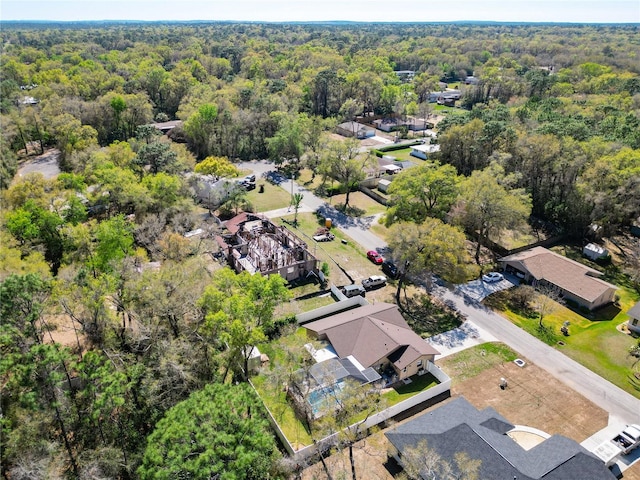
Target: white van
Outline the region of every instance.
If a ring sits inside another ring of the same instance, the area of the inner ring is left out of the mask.
[[[365,290],[363,286],[358,284],[353,284],[355,285],[350,285],[343,287],[342,291],[344,295],[348,298],[354,297],[359,295],[364,296],[365,296]]]
[[[362,281],[362,285],[367,291],[374,288],[381,287],[385,285],[387,281],[386,277],[381,275],[375,275],[367,278]]]

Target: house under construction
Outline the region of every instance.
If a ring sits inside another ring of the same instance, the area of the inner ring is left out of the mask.
[[[288,281],[292,281],[304,277],[311,273],[318,274],[318,261],[308,250],[306,244],[294,234],[284,227],[276,225],[263,216],[244,212],[227,221],[225,225],[228,233],[218,237],[218,242],[226,255],[228,264],[238,272],[247,271],[252,274],[259,273],[263,275],[278,274]]]

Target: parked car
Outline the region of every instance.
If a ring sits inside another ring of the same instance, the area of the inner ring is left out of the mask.
[[[619,433],[611,439],[605,441],[596,447],[593,453],[601,459],[607,467],[613,466],[619,459],[623,455],[627,455],[640,446],[640,425],[635,424],[628,425]]]
[[[380,275],[375,275],[367,278],[362,281],[362,286],[367,290],[373,289],[379,287],[381,287],[385,285],[387,281],[387,277]]]
[[[342,288],[342,291],[344,295],[348,298],[354,297],[360,295],[364,297],[366,293],[365,289],[363,286],[358,284],[353,284],[355,285],[349,285]]]
[[[377,252],[373,250],[371,250],[367,252],[367,258],[373,262],[374,263],[378,265],[382,264],[384,261],[383,257]]]
[[[396,265],[392,262],[388,260],[387,260],[383,262],[382,267],[382,271],[391,278],[396,279],[399,277],[399,271]]]
[[[239,180],[237,181],[238,185],[244,188],[249,191],[254,189],[257,187],[256,186],[255,182],[251,182],[249,181],[245,178],[246,179]]]
[[[322,242],[331,241],[335,239],[335,236],[331,233],[323,233],[325,234],[314,235],[312,238],[317,242]]]
[[[504,278],[503,274],[502,274],[498,272],[491,272],[482,276],[482,279],[484,282],[491,283],[502,281]]]

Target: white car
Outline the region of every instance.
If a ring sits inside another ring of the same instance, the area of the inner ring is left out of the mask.
[[[385,276],[378,275],[374,275],[367,278],[362,281],[362,286],[367,290],[371,289],[385,285],[387,280]]]
[[[501,273],[497,272],[491,272],[482,276],[482,280],[485,282],[490,283],[502,281],[504,277]]]

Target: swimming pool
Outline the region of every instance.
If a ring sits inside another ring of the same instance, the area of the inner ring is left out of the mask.
[[[311,406],[314,416],[317,417],[329,410],[335,408],[337,401],[337,397],[344,386],[342,381],[337,383],[311,391],[307,397],[307,401]]]

